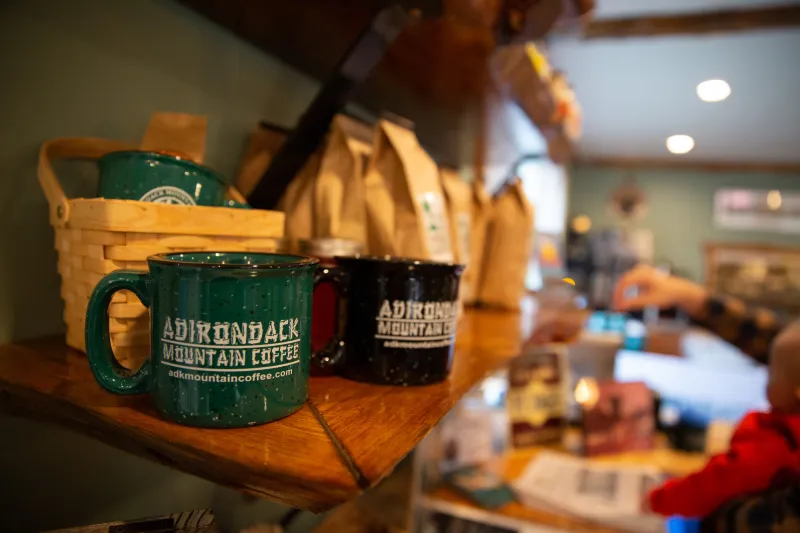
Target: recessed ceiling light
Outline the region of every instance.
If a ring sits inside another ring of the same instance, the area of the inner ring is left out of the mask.
[[[711,79],[698,84],[697,89],[697,94],[700,99],[705,102],[719,102],[725,100],[731,93],[731,89],[729,84],[723,80],[717,79]]]
[[[693,149],[695,144],[694,139],[690,136],[680,134],[682,135],[673,135],[667,138],[666,143],[667,149],[674,154],[684,154],[689,152]]]

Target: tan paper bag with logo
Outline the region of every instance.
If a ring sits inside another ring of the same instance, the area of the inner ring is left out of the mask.
[[[314,237],[314,193],[315,183],[320,167],[320,154],[314,153],[300,172],[292,180],[278,204],[278,210],[285,212],[285,236],[290,242],[292,247],[299,240],[306,240]]]
[[[314,189],[314,237],[330,237],[353,240],[366,245],[367,239],[365,191],[366,187],[364,176],[369,157],[372,152],[373,128],[363,123],[344,115],[338,115],[333,122],[323,154]]]
[[[378,256],[389,255],[395,256],[398,254],[394,239],[395,225],[395,199],[393,195],[393,182],[392,178],[402,164],[396,152],[392,147],[383,130],[383,126],[380,122],[376,127],[374,136],[372,156],[369,160],[365,180],[365,190],[367,233],[367,253]]]
[[[473,205],[472,196],[472,188],[461,176],[456,169],[445,167],[440,167],[440,174],[447,204],[451,240],[454,262],[467,265],[462,277],[459,295],[462,302],[473,301],[474,282],[471,276],[471,263],[470,246]]]
[[[277,209],[285,212],[285,237],[290,241],[290,245],[298,240],[314,238],[314,191],[315,181],[320,168],[320,155],[315,153],[294,178],[287,188],[278,204]],[[272,159],[288,136],[289,130],[272,124],[260,123],[251,136],[246,150],[239,167],[235,181],[237,188],[245,195],[249,195],[255,188],[271,163]]]
[[[492,215],[487,229],[485,253],[480,276],[479,301],[487,305],[507,309],[518,309],[525,290],[525,279],[534,244],[534,209],[524,193],[521,181],[512,183],[493,200]]]
[[[487,230],[493,208],[491,199],[481,182],[475,180],[472,184],[470,192],[471,218],[471,225],[469,239],[469,250],[468,267],[462,277],[462,285],[470,287],[463,296],[464,304],[474,304],[478,299],[478,288],[485,255]]]
[[[470,248],[470,231],[472,215],[472,192],[470,184],[464,180],[456,169],[445,167],[440,167],[440,175],[443,189],[445,196],[450,226],[450,236],[454,261],[459,263],[466,264],[470,262],[469,252]]]
[[[448,262],[453,260],[448,216],[438,168],[436,164],[420,145],[413,131],[386,120],[381,120],[378,125],[367,177],[367,208],[369,251],[374,254],[384,254]]]

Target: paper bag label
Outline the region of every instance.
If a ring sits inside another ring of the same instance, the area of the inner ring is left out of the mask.
[[[456,235],[459,241],[460,249],[462,257],[461,262],[465,264],[469,262],[470,254],[470,248],[471,218],[469,213],[456,213]]]
[[[430,254],[430,258],[435,261],[448,262],[453,260],[452,248],[450,238],[447,212],[443,196],[434,192],[425,192],[418,197],[422,218],[422,222]]]

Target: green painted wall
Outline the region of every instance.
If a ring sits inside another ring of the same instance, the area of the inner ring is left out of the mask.
[[[0,247],[4,252],[0,258],[0,342],[60,331],[61,316],[57,277],[44,198],[36,181],[35,160],[38,147],[45,139],[62,136],[92,136],[121,139],[140,139],[152,111],[165,110],[205,114],[209,120],[207,163],[231,178],[247,136],[259,118],[292,125],[314,94],[316,83],[178,4],[161,0],[112,1],[106,0],[6,0],[0,4],[0,71],[3,81],[0,102]],[[91,191],[92,169],[82,166],[65,176],[67,190],[77,193]]]
[[[38,148],[45,139],[62,136],[92,136],[122,139],[140,139],[151,112],[165,110],[206,114],[209,119],[207,162],[231,178],[249,132],[260,118],[291,125],[312,97],[318,84],[174,2],[163,0],[3,0],[0,4],[0,262],[0,343],[63,331],[52,231],[47,222],[47,205],[36,180],[35,167]],[[131,456],[85,438],[43,424],[0,417],[0,513],[3,531],[31,531],[213,506],[230,532],[251,522],[279,517],[286,509],[276,505],[246,501],[237,494],[207,482]],[[93,165],[62,165],[65,189],[73,194],[91,194],[95,181]]]
[[[747,172],[715,172],[687,170],[625,170],[584,166],[576,166],[570,172],[569,212],[571,217],[580,214],[587,214],[593,220],[593,228],[614,227],[619,223],[607,206],[614,190],[632,175],[648,197],[649,208],[642,220],[635,223],[639,227],[649,228],[653,232],[656,260],[669,260],[696,280],[703,280],[703,244],[707,242],[724,241],[771,243],[781,245],[800,245],[800,235],[743,231],[729,231],[715,228],[713,222],[713,195],[717,189],[728,187],[789,190],[800,191],[800,175],[772,174],[759,174]]]

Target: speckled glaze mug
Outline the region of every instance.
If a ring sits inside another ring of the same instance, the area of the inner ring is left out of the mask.
[[[91,296],[86,315],[86,346],[88,359],[96,380],[108,391],[118,394],[150,393],[157,410],[163,417],[184,425],[203,427],[232,428],[266,423],[286,416],[301,408],[306,399],[309,373],[311,312],[313,285],[326,274],[314,275],[318,260],[301,256],[270,254],[193,252],[154,255],[148,258],[149,271],[117,270],[102,279]],[[138,371],[131,373],[116,361],[110,344],[107,309],[113,294],[120,290],[130,290],[150,309],[151,355]]]
[[[346,257],[336,256],[338,267],[326,270],[332,282],[337,285],[342,304],[338,329],[339,339],[335,339],[328,349],[316,355],[314,362],[318,374],[335,373],[349,379],[378,384],[407,386],[432,384],[445,380],[450,373],[458,318],[458,292],[463,265],[401,258],[360,256]]]
[[[99,189],[99,196],[110,199],[132,200],[177,205],[223,206],[225,201],[225,192],[227,187],[223,178],[211,168],[201,165],[175,154],[143,151],[120,151],[109,153],[99,159],[100,176]],[[244,207],[237,203],[228,207]]]

